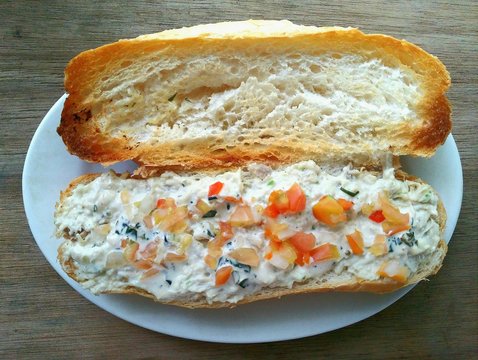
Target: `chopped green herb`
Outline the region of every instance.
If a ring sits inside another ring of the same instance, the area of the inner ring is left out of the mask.
[[[268,181],[267,184],[269,186],[271,186],[275,185],[275,181],[272,179]]]
[[[311,229],[314,230],[316,229],[316,226],[314,225],[312,225]]]
[[[360,191],[353,192],[342,187],[340,187],[340,190],[348,195],[352,197],[355,197],[359,192]]]
[[[210,201],[217,200],[217,196],[210,196],[212,197],[208,197],[208,201]]]
[[[239,286],[243,288],[245,288],[247,285],[248,279],[246,278],[244,279],[238,283]]]
[[[186,96],[184,100],[190,103],[191,103],[191,100],[188,98]]]
[[[214,233],[212,233],[208,228],[207,231],[208,236],[213,237],[215,237]]]
[[[410,229],[407,233],[403,234],[401,238],[400,237],[401,242],[402,242],[408,246],[411,247],[415,245],[417,245],[417,241],[415,238],[414,232],[411,230]]]
[[[211,218],[216,216],[217,212],[216,210],[211,210],[209,211],[202,216],[202,218]]]
[[[169,103],[170,102],[174,100],[177,94],[178,93],[174,93],[171,97],[168,98]]]
[[[97,212],[98,209],[96,203],[93,207],[93,212]]]

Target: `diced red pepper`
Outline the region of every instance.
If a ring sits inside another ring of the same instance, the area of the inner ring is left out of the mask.
[[[378,211],[374,211],[371,215],[370,213],[369,219],[377,223],[380,223],[384,221],[385,219],[384,215],[383,214],[382,210],[376,210]]]
[[[208,197],[210,197],[218,195],[222,189],[224,185],[223,183],[218,181],[218,182],[215,183],[209,186]]]

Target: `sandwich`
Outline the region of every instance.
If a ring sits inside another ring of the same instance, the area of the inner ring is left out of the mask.
[[[299,293],[329,291],[355,291],[388,292],[425,279],[439,270],[447,250],[443,237],[446,215],[438,194],[421,180],[399,170],[398,155],[431,156],[451,131],[450,107],[445,94],[451,82],[442,62],[413,44],[383,35],[367,35],[353,28],[299,26],[286,21],[248,21],[195,26],[121,41],[81,53],[68,64],[65,73],[65,88],[68,93],[58,130],[69,152],[87,161],[108,165],[131,159],[139,165],[135,174],[88,174],[74,180],[61,196],[54,214],[58,237],[63,239],[57,258],[67,274],[93,293],[135,293],[165,303],[188,307],[222,307]]]

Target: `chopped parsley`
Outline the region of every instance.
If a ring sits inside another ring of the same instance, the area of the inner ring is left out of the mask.
[[[97,212],[98,209],[96,203],[93,207],[93,212]]]
[[[352,197],[354,197],[360,192],[358,191],[354,192],[346,189],[342,187],[340,187],[340,190],[348,195]]]
[[[269,186],[271,186],[275,185],[275,181],[272,179],[268,181],[267,184]]]
[[[217,212],[216,210],[211,210],[207,212],[201,217],[204,218],[211,218],[216,216]]]
[[[171,102],[174,100],[177,94],[178,93],[174,93],[173,95],[168,98],[168,101]]]
[[[213,237],[215,237],[215,234],[213,233],[208,229],[207,228],[207,232],[208,236]]]

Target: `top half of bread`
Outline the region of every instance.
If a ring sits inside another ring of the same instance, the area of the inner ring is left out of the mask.
[[[132,159],[145,166],[188,169],[242,164],[249,161],[282,162],[317,159],[323,162],[345,160],[361,164],[373,164],[381,154],[431,156],[451,130],[450,107],[445,94],[450,84],[449,74],[439,60],[413,44],[384,35],[367,35],[353,28],[299,26],[286,21],[245,21],[203,25],[164,32],[121,41],[81,53],[68,64],[65,74],[65,86],[68,94],[58,131],[70,152],[85,160],[107,164]]]

